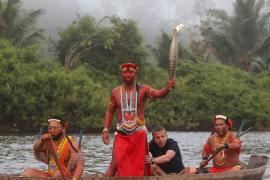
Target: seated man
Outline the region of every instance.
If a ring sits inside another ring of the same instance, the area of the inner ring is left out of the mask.
[[[147,156],[145,158],[145,163],[147,164],[152,163],[152,168],[154,176],[155,175],[161,175],[172,174],[181,172],[184,168],[180,151],[179,147],[176,141],[170,138],[168,138],[166,129],[164,127],[160,126],[152,130],[152,133],[153,139],[149,144],[149,150],[151,153],[153,157]]]
[[[58,158],[61,168],[65,177],[72,177],[72,180],[76,180],[80,178],[83,172],[84,168],[84,164],[81,152],[77,144],[73,138],[69,136],[65,136],[65,132],[67,125],[63,120],[57,119],[48,119],[48,132],[40,137],[42,138],[35,143],[33,148],[35,157],[37,160],[43,162],[48,165],[48,172],[44,172],[36,169],[30,168],[25,169],[23,175],[30,177],[57,177],[61,176],[60,170],[51,153],[52,151]],[[53,148],[50,148],[48,144],[51,144]]]
[[[193,173],[191,174],[200,173],[218,173],[226,171],[235,171],[241,169],[239,157],[240,153],[241,143],[238,137],[232,132],[230,130],[232,126],[232,121],[223,115],[216,115],[213,120],[214,128],[213,134],[209,137],[202,151],[202,160],[200,164],[200,168],[191,168],[187,169],[185,173]],[[214,154],[218,152],[213,159],[213,167],[205,168],[208,163],[208,159],[210,154]]]
[[[230,170],[240,170],[240,159],[239,159],[241,144],[239,139],[234,133],[230,131],[232,124],[231,120],[229,120],[226,116],[222,115],[216,115],[213,120],[214,128],[214,132],[208,139],[204,147],[202,152],[202,156],[203,160],[201,162],[201,167],[205,167],[210,154],[214,154],[217,150],[222,149],[213,159],[213,167],[209,168],[207,171],[211,173],[215,173],[222,172]]]

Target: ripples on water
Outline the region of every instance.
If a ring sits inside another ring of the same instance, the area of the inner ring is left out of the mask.
[[[34,136],[0,136],[0,174],[14,174],[21,173],[25,167],[31,167],[46,170],[46,165],[36,161],[33,156],[32,149],[33,144],[36,137]],[[112,136],[110,145],[103,145],[100,135],[95,135],[91,134],[89,135],[84,135],[83,138],[82,149],[85,161],[85,173],[89,174],[90,173],[105,172],[111,158],[111,155],[113,138]],[[206,132],[168,132],[168,136],[176,140],[179,144],[185,166],[198,166],[201,159],[201,149],[209,134]],[[270,155],[270,145],[269,132],[253,132],[245,135],[241,138],[243,141],[242,147],[241,160],[247,162],[250,155],[253,154]],[[268,165],[264,178],[265,179],[270,179],[270,166]],[[151,135],[148,133],[148,139],[151,139]],[[78,137],[75,133],[74,137],[78,139]]]

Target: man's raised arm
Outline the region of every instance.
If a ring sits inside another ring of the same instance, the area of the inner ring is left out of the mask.
[[[175,80],[168,80],[167,85],[167,86],[160,89],[159,90],[151,88],[150,86],[147,91],[147,96],[151,98],[161,98],[166,96],[169,92],[171,90],[175,88]]]

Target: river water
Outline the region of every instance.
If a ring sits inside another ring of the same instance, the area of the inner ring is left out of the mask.
[[[22,172],[25,167],[32,167],[43,170],[47,169],[45,165],[35,160],[32,151],[33,142],[35,141],[36,136],[30,135],[4,135],[0,137],[0,174],[17,174]],[[82,143],[82,149],[85,161],[85,169],[84,173],[90,174],[95,173],[101,173],[105,171],[111,159],[112,142],[108,145],[104,145],[99,134],[88,134],[83,136]],[[209,135],[209,132],[168,132],[168,136],[176,140],[179,145],[185,166],[198,166],[201,159],[201,150],[204,143]],[[255,154],[265,155],[270,156],[270,132],[251,132],[241,137],[242,142],[242,152],[240,157],[242,161],[247,162],[250,155]],[[263,179],[270,179],[270,166],[268,162],[268,166]],[[78,139],[77,133],[72,136]],[[151,134],[148,134],[148,139],[151,139]]]

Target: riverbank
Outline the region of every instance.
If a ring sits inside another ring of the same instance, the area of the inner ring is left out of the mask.
[[[41,128],[41,127],[36,129],[30,128],[21,128],[16,126],[4,125],[0,125],[0,135],[6,135],[23,134],[34,135],[39,133]],[[182,128],[168,127],[167,125],[163,125],[168,131],[177,132],[210,132],[212,128],[204,128],[206,129],[196,128],[190,129]],[[90,129],[80,128],[76,128],[70,127],[69,130],[69,132],[74,134],[79,133],[82,129],[84,133],[85,134],[99,134],[102,130],[102,128]],[[269,132],[270,130],[270,128],[269,127],[265,127],[255,128],[253,127],[252,131],[255,132]],[[239,125],[234,125],[233,129],[231,130],[236,131],[237,131],[239,127]],[[42,129],[43,133],[45,132],[47,127],[46,126],[42,126],[43,130]],[[150,130],[155,126],[148,126],[148,131],[152,131]],[[242,128],[246,129],[251,126],[249,126],[246,125]],[[114,131],[114,126],[112,126],[111,131],[112,134]]]

